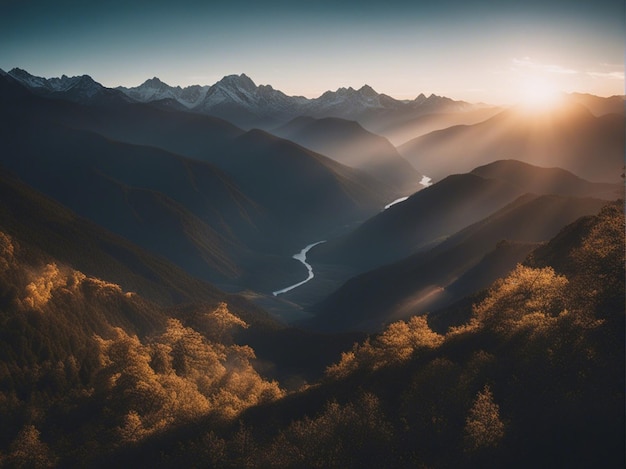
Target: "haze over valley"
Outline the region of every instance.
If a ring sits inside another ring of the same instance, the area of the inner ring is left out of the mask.
[[[625,265],[624,178],[626,138],[622,51],[613,45],[623,32],[614,3],[528,4],[448,1],[432,6],[393,0],[389,5],[323,2],[299,6],[279,1],[213,4],[185,0],[175,7],[164,2],[110,3],[106,11],[61,0],[55,11],[45,2],[9,2],[0,24],[0,291],[0,467],[210,467],[215,468],[624,467],[624,390]]]

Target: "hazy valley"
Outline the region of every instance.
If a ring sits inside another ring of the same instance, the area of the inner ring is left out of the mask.
[[[0,413],[0,466],[15,467],[458,467],[620,467],[624,457],[624,98],[571,93],[547,110],[474,104],[434,95],[398,100],[367,86],[328,91],[315,98],[288,95],[268,85],[257,85],[246,75],[229,75],[212,85],[170,86],[155,77],[136,87],[106,88],[87,76],[43,78],[15,69],[0,73]]]

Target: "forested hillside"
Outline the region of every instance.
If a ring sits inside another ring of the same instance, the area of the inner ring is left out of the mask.
[[[208,415],[220,420],[231,418],[250,405],[281,397],[284,393],[276,382],[263,379],[251,365],[256,356],[252,348],[234,343],[233,332],[249,325],[230,311],[224,302],[214,307],[198,305],[192,315],[176,315],[132,292],[125,291],[118,285],[88,276],[63,264],[0,231],[0,296],[1,312],[0,353],[3,358],[0,368],[0,412],[3,421],[0,444],[3,449],[0,461],[10,467],[46,467],[52,465],[85,465],[115,448],[139,441],[150,435]]]
[[[622,467],[624,463],[624,214],[622,201],[608,205],[597,215],[579,219],[533,253],[508,276],[495,282],[467,312],[468,320],[440,334],[431,329],[427,315],[391,324],[385,331],[357,344],[327,369],[325,378],[316,384],[277,401],[250,409],[231,425],[216,425],[213,419],[203,419],[192,426],[154,436],[138,446],[121,448],[106,463],[144,466],[275,467]]]

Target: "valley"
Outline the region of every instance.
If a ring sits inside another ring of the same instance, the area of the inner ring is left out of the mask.
[[[548,451],[545,462],[567,461],[570,468],[597,461],[613,468],[623,444],[623,372],[624,280],[624,162],[625,134],[623,96],[565,95],[559,106],[532,112],[519,106],[475,104],[432,94],[400,101],[366,86],[325,91],[317,98],[290,96],[268,85],[258,85],[246,75],[227,75],[212,85],[170,86],[155,77],[136,87],[105,87],[88,76],[42,78],[18,68],[0,74],[0,415],[6,424],[0,433],[0,467],[68,467],[483,467],[486,460],[500,467],[532,467],[535,452]],[[476,428],[491,427],[488,437]]]

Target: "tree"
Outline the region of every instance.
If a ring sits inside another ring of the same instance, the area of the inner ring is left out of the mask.
[[[466,419],[465,430],[465,445],[466,451],[475,451],[479,449],[497,446],[503,437],[505,428],[504,424],[500,418],[499,407],[494,401],[492,393],[489,386],[485,385],[482,391],[479,391]]]
[[[19,433],[9,448],[10,453],[6,459],[7,466],[19,468],[41,468],[54,467],[56,458],[45,443],[41,442],[40,437],[40,432],[32,425],[26,425]]]
[[[426,316],[414,316],[407,322],[401,320],[390,324],[387,329],[378,336],[372,339],[368,338],[361,345],[355,344],[352,351],[342,353],[339,363],[329,366],[326,371],[327,376],[337,379],[344,377],[360,368],[376,370],[387,365],[408,361],[418,350],[436,348],[443,342],[444,337],[432,331],[428,325]]]
[[[507,334],[515,331],[519,328],[525,326],[544,323],[543,319],[554,318],[564,311],[566,305],[565,288],[568,283],[567,278],[556,274],[551,267],[536,269],[518,264],[515,270],[509,274],[506,278],[498,280],[491,289],[488,296],[479,304],[474,306],[473,311],[474,317],[484,326],[499,333]]]
[[[216,309],[206,314],[200,319],[207,338],[214,342],[228,345],[232,343],[232,332],[237,328],[248,328],[248,324],[244,321],[229,311],[226,303],[221,302]]]
[[[579,304],[580,308],[598,311],[602,317],[617,316],[623,316],[624,306],[625,251],[624,246],[626,241],[623,202],[615,203],[605,206],[595,218],[595,223],[583,240],[579,248],[575,250],[572,256],[577,266],[577,274],[573,288],[575,297]]]

